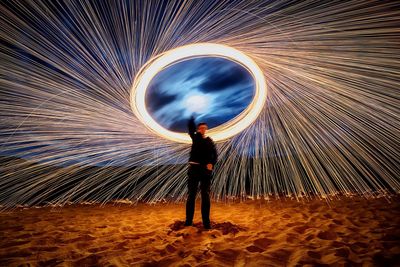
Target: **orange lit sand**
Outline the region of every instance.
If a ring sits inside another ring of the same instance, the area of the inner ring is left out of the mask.
[[[383,198],[367,200],[357,197],[353,198],[343,198],[328,205],[322,199],[306,202],[284,199],[265,202],[251,200],[240,203],[211,203],[211,218],[214,229],[206,231],[202,228],[200,212],[200,203],[196,202],[195,227],[182,227],[185,212],[183,203],[179,204],[133,205],[117,203],[104,205],[68,205],[62,208],[18,208],[17,210],[0,213],[0,266],[59,266],[257,266],[295,266],[327,264],[335,266],[343,266],[347,263],[353,266],[400,266],[400,206],[398,197],[392,198],[390,203]]]

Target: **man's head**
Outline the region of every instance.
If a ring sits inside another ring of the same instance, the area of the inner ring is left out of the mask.
[[[205,135],[205,134],[208,129],[208,127],[206,123],[204,122],[200,122],[202,123],[198,123],[197,126],[197,132],[198,132],[203,135]]]

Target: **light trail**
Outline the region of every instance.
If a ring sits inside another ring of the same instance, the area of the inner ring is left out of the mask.
[[[208,135],[215,141],[219,141],[227,139],[239,133],[249,126],[257,117],[261,111],[266,100],[267,94],[266,82],[263,73],[254,61],[240,51],[224,45],[207,43],[200,43],[198,44],[192,44],[176,48],[157,56],[142,68],[136,78],[132,89],[131,98],[131,103],[132,109],[137,117],[151,130],[163,137],[177,142],[190,143],[191,139],[187,133],[180,133],[171,131],[158,124],[148,112],[146,106],[145,97],[147,88],[155,75],[165,68],[175,63],[186,59],[209,56],[226,58],[244,66],[254,78],[255,90],[253,100],[245,110],[233,119],[208,131]]]
[[[293,3],[264,1],[215,1],[211,3],[200,1],[3,1],[0,5],[0,151],[2,156],[0,171],[0,205],[11,208],[21,204],[33,205],[45,201],[58,205],[86,201],[106,202],[117,198],[154,203],[160,201],[181,201],[186,195],[186,163],[190,147],[186,135],[167,139],[154,132],[154,127],[143,123],[144,103],[131,98],[131,90],[139,84],[143,94],[147,79],[134,79],[146,73],[145,69],[166,53],[202,44],[214,44],[240,51],[257,64],[268,89],[266,95],[254,99],[263,99],[252,116],[244,116],[252,123],[234,126],[222,125],[213,132],[221,158],[215,168],[212,186],[213,199],[291,197],[298,199],[314,195],[328,199],[357,194],[370,198],[400,192],[400,93],[400,7],[396,1],[302,1]]]

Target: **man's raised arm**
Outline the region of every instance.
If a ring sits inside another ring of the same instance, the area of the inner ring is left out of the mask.
[[[193,139],[195,138],[196,128],[194,116],[191,116],[191,117],[188,122],[188,132],[191,138]]]

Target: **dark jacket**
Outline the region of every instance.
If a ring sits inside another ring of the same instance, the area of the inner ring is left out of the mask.
[[[188,132],[192,140],[192,144],[189,161],[196,162],[205,165],[210,163],[215,165],[217,161],[217,152],[213,140],[209,137],[203,138],[201,134],[196,131],[196,127],[193,116],[188,123]]]

